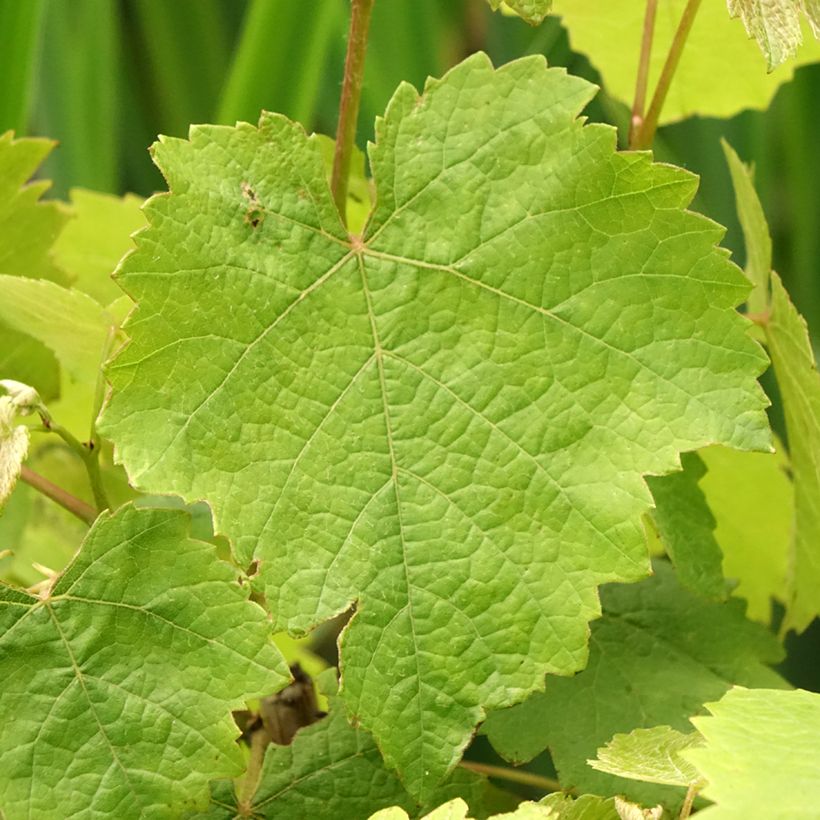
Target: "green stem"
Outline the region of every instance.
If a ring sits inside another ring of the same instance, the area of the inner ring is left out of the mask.
[[[97,511],[92,507],[30,469],[24,465],[21,469],[20,478],[24,482],[68,511],[87,524],[92,524],[97,516]]]
[[[690,816],[693,805],[693,803],[699,789],[699,784],[690,784],[687,790],[683,805],[682,805],[679,816],[679,820],[685,820]]]
[[[258,730],[251,736],[250,755],[245,775],[237,785],[238,814],[242,817],[252,817],[252,803],[259,786],[266,751],[270,740],[266,731]]]
[[[65,428],[50,419],[43,417],[43,424],[49,431],[56,434],[82,459],[87,471],[94,500],[99,512],[111,508],[103,485],[99,464],[99,443],[93,440],[87,444],[83,444]]]
[[[693,25],[702,0],[688,0],[678,27],[671,45],[648,111],[631,147],[642,149],[651,148],[658,125],[660,115],[690,32]]]
[[[462,761],[459,765],[463,768],[491,777],[534,787],[546,792],[570,791],[572,790],[563,790],[561,784],[555,779],[546,777],[529,772],[515,769],[470,761]]]
[[[636,139],[644,121],[644,112],[647,93],[651,53],[653,41],[657,6],[657,0],[647,0],[638,70],[637,74],[635,95],[630,123],[629,146],[634,147]]]
[[[371,14],[375,0],[352,0],[352,6],[344,73],[331,184],[332,194],[344,224],[347,224],[346,207],[350,166],[355,140],[364,73],[366,51]]]

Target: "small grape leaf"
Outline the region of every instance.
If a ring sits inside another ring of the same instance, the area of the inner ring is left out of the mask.
[[[801,28],[801,17],[804,13],[816,37],[820,37],[820,4],[815,0],[727,0],[730,14],[741,19],[748,35],[756,40],[767,61],[770,71],[795,54],[803,39]]]
[[[549,809],[551,813],[546,816],[552,820],[622,820],[615,804],[615,800],[611,798],[603,798],[591,795],[585,795],[575,798],[559,792],[547,796],[540,801],[540,805]]]
[[[241,805],[232,781],[221,781],[212,785],[211,807],[201,820],[227,820],[241,815],[259,818],[311,818],[332,820],[339,817],[365,817],[382,808],[398,806],[417,815],[417,804],[407,793],[397,776],[385,766],[377,747],[368,734],[350,725],[336,694],[336,671],[330,668],[317,678],[318,689],[329,699],[329,713],[327,717],[299,731],[289,746],[268,746],[257,789],[245,806]],[[432,800],[435,805],[457,796],[465,798],[470,806],[480,807],[487,787],[486,779],[464,769],[458,769],[450,780],[438,789]]]
[[[742,26],[730,18],[724,0],[711,0],[701,4],[669,90],[660,118],[660,124],[675,122],[691,116],[729,117],[747,108],[765,109],[781,85],[792,80],[796,66],[820,60],[820,43],[810,36],[793,60],[768,74],[766,61],[756,43],[748,38]],[[554,9],[568,30],[572,49],[586,54],[602,75],[604,85],[610,95],[631,107],[633,95],[647,0],[619,0],[616,5],[609,0],[555,0]],[[655,88],[687,0],[665,0],[658,6],[650,64],[649,89]],[[636,56],[632,60],[624,58],[625,49]]]
[[[820,612],[820,381],[805,320],[796,310],[778,275],[772,271],[770,314],[765,326],[768,346],[781,395],[786,422],[794,487],[795,514],[793,544],[788,576],[788,605],[783,627],[803,631]]]
[[[131,194],[122,197],[76,188],[70,191],[72,217],[54,244],[53,255],[56,262],[71,275],[73,286],[92,297],[102,305],[108,305],[123,295],[111,276],[119,261],[133,245],[130,235],[146,225],[141,211],[142,199]]]
[[[571,674],[586,662],[587,622],[598,614],[597,583],[640,578],[649,570],[641,519],[651,500],[641,474],[662,474],[679,467],[678,452],[717,442],[742,448],[767,448],[770,436],[756,379],[765,361],[734,307],[747,295],[747,281],[715,245],[723,230],[685,208],[697,189],[694,177],[639,153],[616,153],[614,130],[577,119],[594,88],[533,56],[496,69],[479,53],[426,87],[422,96],[406,83],[399,88],[369,150],[378,202],[363,236],[346,235],[333,205],[318,146],[286,118],[265,114],[257,127],[195,127],[188,141],[164,138],[153,151],[171,190],[145,204],[150,225],[121,269],[120,280],[139,306],[128,326],[131,342],[108,371],[115,390],[102,424],[137,487],[212,501],[217,529],[231,537],[242,561],[256,559],[276,628],[301,633],[358,603],[342,639],[342,698],[415,796],[424,797],[454,766],[486,709],[510,705],[543,685],[544,673]]]
[[[662,543],[676,569],[679,581],[692,592],[720,600],[728,595],[722,572],[722,553],[714,534],[715,521],[698,482],[706,474],[706,466],[696,453],[685,453],[681,459],[684,470],[661,477],[648,477],[647,481],[655,503],[655,508],[651,515]]]
[[[691,763],[681,757],[680,751],[702,745],[704,739],[696,732],[682,733],[665,725],[644,729],[636,729],[626,734],[617,734],[604,746],[598,749],[596,758],[587,761],[594,769],[624,778],[636,779],[646,782],[687,787],[698,784],[701,780],[700,774]]]
[[[540,24],[550,11],[552,4],[552,0],[488,0],[491,7],[496,11],[503,6],[516,14],[532,25],[536,25]]]
[[[735,687],[727,692],[719,702],[707,704],[710,715],[692,718],[692,722],[705,739],[705,746],[683,752],[684,757],[691,761],[707,782],[702,794],[716,804],[701,813],[710,820],[746,820],[759,817],[784,819],[816,817],[820,799],[820,767],[818,763],[817,740],[820,735],[820,694],[802,690],[784,691]]]
[[[513,811],[493,815],[488,820],[549,820],[558,816],[542,805],[532,802],[523,802]],[[465,801],[459,797],[444,804],[424,815],[422,820],[470,820],[474,817]],[[370,815],[369,820],[409,820],[408,813],[399,807],[390,807]]]
[[[603,618],[592,624],[588,667],[571,679],[549,678],[546,691],[511,709],[491,714],[483,727],[497,751],[514,762],[522,762],[549,746],[563,786],[604,795],[621,794],[640,803],[674,805],[683,797],[681,790],[635,782],[592,770],[585,762],[615,734],[665,724],[684,732],[690,731],[689,717],[735,684],[776,687],[787,684],[763,664],[777,662],[784,657],[780,645],[767,630],[743,618],[743,602],[732,598],[725,603],[712,602],[682,589],[668,563],[656,562],[656,576],[634,585],[613,585],[602,588]]]
[[[261,608],[249,602],[231,567],[216,559],[213,546],[187,538],[187,515],[177,512],[127,507],[98,519],[72,563],[42,597],[0,584],[0,677],[4,682],[0,705],[0,789],[7,818],[40,817],[82,815],[176,817],[207,802],[209,779],[242,773],[242,761],[230,712],[246,699],[275,690],[287,681],[287,669],[270,641],[267,620]]]
[[[776,453],[751,453],[715,446],[698,451],[708,470],[699,482],[716,522],[715,536],[723,554],[723,572],[726,578],[738,582],[731,593],[748,601],[747,617],[769,625],[771,621],[773,599],[785,605],[787,599],[787,561],[791,546],[794,511],[794,489],[788,474],[788,461],[781,443],[776,442]]]

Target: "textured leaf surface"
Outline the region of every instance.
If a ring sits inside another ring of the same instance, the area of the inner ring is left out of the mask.
[[[0,388],[0,510],[5,505],[18,479],[22,464],[28,452],[29,442],[29,429],[24,425],[17,424],[16,419],[18,412],[15,401],[11,396],[3,395]]]
[[[146,224],[141,212],[142,198],[132,195],[118,197],[83,189],[72,189],[70,196],[73,216],[56,241],[53,251],[56,262],[71,275],[73,286],[91,296],[102,305],[108,305],[123,295],[111,276],[119,261],[133,246],[131,235]]]
[[[691,763],[681,757],[681,751],[702,745],[702,738],[696,731],[685,734],[666,726],[644,729],[637,729],[627,734],[617,734],[603,747],[598,749],[597,758],[587,761],[594,769],[621,777],[668,785],[687,786],[698,783],[701,779],[700,774]]]
[[[241,760],[230,710],[239,707],[245,698],[273,691],[286,681],[287,671],[269,640],[268,624],[261,609],[247,601],[231,567],[217,560],[212,546],[188,539],[186,514],[126,507],[113,516],[103,515],[92,528],[81,550],[44,599],[0,584],[0,676],[3,686],[0,715],[4,729],[0,738],[0,791],[6,818],[83,816],[174,817],[207,802],[208,779],[241,773]]]
[[[794,60],[767,74],[766,60],[755,42],[748,38],[742,26],[730,18],[724,0],[710,0],[701,4],[661,114],[661,123],[674,122],[693,115],[729,117],[746,108],[765,109],[780,86],[791,79],[796,66],[820,60],[820,44],[810,36]],[[609,0],[555,0],[554,9],[568,29],[572,48],[586,54],[602,75],[604,84],[609,93],[631,107],[633,98],[646,4],[645,0],[619,0],[616,6]],[[659,0],[650,68],[649,88],[654,89],[687,0]],[[625,59],[625,53],[634,55],[634,59]]]
[[[496,10],[503,6],[508,9],[514,12],[528,22],[534,25],[540,24],[550,11],[552,4],[552,0],[505,0],[488,0],[491,7]]]
[[[189,142],[165,139],[154,151],[172,191],[145,205],[150,224],[122,269],[122,284],[140,305],[128,329],[132,340],[109,373],[115,389],[104,427],[138,487],[212,501],[219,530],[231,535],[243,561],[256,557],[276,627],[301,632],[359,602],[342,641],[343,698],[415,795],[425,795],[455,763],[485,709],[510,705],[542,685],[544,672],[570,674],[586,660],[587,621],[598,613],[597,583],[639,577],[648,570],[641,519],[651,500],[641,474],[674,470],[679,452],[717,441],[743,448],[766,447],[769,436],[755,377],[764,360],[733,308],[747,293],[746,280],[713,245],[722,235],[717,225],[684,210],[696,189],[686,172],[651,163],[648,154],[617,154],[611,128],[583,125],[575,116],[593,93],[589,85],[530,57],[496,70],[478,54],[418,93],[403,84],[392,101],[370,154],[378,201],[363,238],[345,235],[332,203],[318,147],[286,119],[266,114],[257,128],[196,127]]]
[[[756,40],[767,60],[770,71],[795,53],[802,42],[801,19],[802,13],[806,14],[815,36],[820,36],[820,4],[815,0],[727,0],[730,13],[742,20],[748,34]]]
[[[290,746],[270,746],[266,753],[258,788],[243,810],[258,818],[312,818],[332,820],[342,817],[363,818],[383,808],[397,806],[417,815],[417,804],[408,794],[395,774],[386,767],[374,742],[368,734],[350,725],[336,696],[335,670],[328,670],[317,679],[318,687],[330,698],[329,716],[299,731]],[[479,806],[488,784],[484,778],[460,768],[449,782],[439,789],[434,804],[447,800],[456,795],[466,797],[469,804]],[[241,814],[233,784],[228,781],[212,785],[212,804],[206,818],[234,818]]]
[[[794,483],[795,525],[792,556],[789,567],[789,600],[785,625],[801,632],[820,612],[820,375],[817,370],[805,321],[792,304],[779,276],[773,272],[770,315],[766,327],[768,345],[784,408]]]
[[[563,785],[603,795],[620,794],[649,806],[661,802],[672,805],[682,792],[621,779],[591,769],[586,762],[617,733],[664,724],[683,732],[692,731],[688,718],[734,684],[775,687],[786,684],[763,663],[777,663],[783,654],[776,639],[765,629],[742,618],[743,603],[734,599],[722,604],[710,602],[681,588],[668,564],[658,562],[655,577],[631,586],[612,585],[602,589],[603,618],[592,624],[589,662],[585,670],[570,679],[548,679],[546,691],[511,709],[491,715],[484,726],[491,741],[499,752],[513,761],[525,760],[549,745]]]
[[[687,453],[682,456],[683,471],[662,477],[652,477],[647,479],[656,506],[652,517],[662,543],[674,565],[680,582],[693,592],[717,599],[726,598],[726,587],[721,568],[723,556],[714,535],[715,521],[698,482],[706,474],[706,466],[696,453]]]
[[[547,808],[539,804],[527,801],[520,804],[514,811],[492,815],[491,820],[546,820],[557,816]],[[469,820],[473,817],[467,804],[463,799],[458,798],[444,804],[424,815],[423,820]],[[408,814],[401,807],[392,807],[375,812],[368,820],[409,820]]]
[[[571,796],[560,793],[555,793],[541,800],[540,804],[548,808],[552,812],[547,816],[552,820],[622,820],[618,812],[613,799],[606,799],[590,795],[583,795],[575,799]]]
[[[754,817],[764,817],[768,820],[787,820],[817,817],[820,804],[820,771],[817,740],[820,735],[820,694],[801,690],[787,691],[734,688],[718,702],[707,705],[711,716],[696,717],[692,721],[705,739],[705,746],[683,753],[697,768],[708,782],[702,794],[717,804],[699,813],[705,820],[747,820]]]
[[[719,447],[705,448],[698,453],[708,469],[699,482],[716,521],[715,536],[723,554],[723,573],[727,579],[738,582],[732,593],[748,601],[747,617],[767,624],[771,621],[772,599],[785,603],[787,599],[786,581],[788,556],[790,552],[794,511],[794,490],[787,472],[789,463],[782,445],[778,441],[776,453],[750,453]]]

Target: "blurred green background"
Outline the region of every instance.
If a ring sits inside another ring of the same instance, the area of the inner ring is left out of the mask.
[[[120,194],[130,191],[144,196],[165,187],[147,152],[157,134],[184,136],[190,123],[256,121],[262,108],[281,112],[303,123],[307,130],[334,134],[345,47],[348,0],[0,0],[0,132],[53,137],[60,143],[42,172],[55,183],[50,195],[65,198],[70,188],[79,186]],[[773,231],[775,265],[813,332],[820,330],[820,63],[797,70],[795,80],[782,88],[768,112],[745,112],[730,120],[692,119],[660,130],[655,148],[658,158],[690,169],[703,176],[695,207],[729,228],[725,242],[742,266],[744,257],[731,184],[719,142],[725,136],[745,161],[755,163],[757,185]],[[372,136],[374,120],[402,80],[420,87],[428,75],[438,76],[469,53],[483,49],[499,64],[526,54],[543,53],[550,63],[600,83],[600,77],[584,56],[573,53],[559,21],[553,17],[537,29],[489,10],[485,0],[378,0],[375,4],[360,125],[360,145]],[[787,663],[783,671],[794,684],[820,690],[820,627],[816,624],[802,638],[790,638],[788,648],[803,661]],[[628,115],[626,108],[601,93],[586,111],[591,119],[617,125],[623,141]],[[479,738],[470,756],[492,761],[493,757]],[[550,773],[548,759],[535,762],[533,770]],[[784,433],[775,402],[773,424]]]

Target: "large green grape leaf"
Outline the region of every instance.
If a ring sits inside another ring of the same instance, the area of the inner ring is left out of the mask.
[[[536,25],[540,24],[549,12],[552,5],[552,0],[505,0],[488,0],[491,7],[496,10],[503,6],[505,8],[513,12],[531,24]]]
[[[662,802],[671,806],[684,795],[681,790],[635,782],[592,770],[586,763],[613,735],[664,724],[683,732],[691,731],[689,717],[701,710],[704,703],[721,696],[732,684],[775,687],[786,684],[763,664],[781,661],[783,651],[771,633],[743,618],[743,602],[731,599],[725,603],[711,602],[680,587],[668,563],[658,562],[655,577],[631,586],[613,585],[602,589],[603,618],[592,625],[588,667],[571,679],[548,679],[546,691],[511,709],[491,714],[484,726],[491,742],[502,755],[516,762],[526,760],[549,746],[563,786],[604,795],[622,794],[646,805]]]
[[[721,568],[722,554],[714,533],[716,523],[698,483],[706,472],[706,466],[696,453],[686,453],[682,458],[683,471],[661,477],[651,477],[647,479],[655,504],[652,518],[663,546],[675,566],[680,582],[694,592],[717,599],[726,598],[726,587]]]
[[[794,488],[795,517],[792,553],[788,577],[789,597],[784,627],[803,631],[820,612],[820,375],[817,370],[805,320],[794,307],[778,275],[772,271],[770,312],[766,327],[767,341],[782,400],[789,442]]]
[[[340,817],[363,818],[380,809],[397,805],[416,815],[418,806],[405,790],[395,773],[387,769],[375,744],[368,734],[350,725],[336,696],[336,670],[327,670],[316,682],[329,699],[329,713],[327,717],[299,731],[289,746],[268,746],[257,788],[242,802],[232,781],[223,781],[212,785],[211,808],[201,817],[210,820],[227,820],[241,815],[259,818],[309,818],[333,820]],[[456,797],[464,797],[470,805],[479,809],[488,783],[484,778],[464,769],[457,769],[449,783],[444,784],[432,798],[433,806]]]
[[[820,694],[801,690],[787,691],[733,688],[719,702],[707,704],[710,715],[693,718],[692,722],[705,739],[705,746],[681,753],[693,763],[707,781],[703,795],[717,804],[697,814],[705,820],[747,820],[759,817],[769,820],[787,820],[818,817],[820,802],[820,771],[817,742],[820,732]]]
[[[54,258],[72,277],[74,287],[91,296],[103,306],[123,296],[111,275],[124,254],[134,246],[130,236],[146,224],[141,212],[142,198],[132,195],[118,197],[83,189],[72,189],[70,196],[73,216],[55,242],[53,250]]]
[[[666,473],[679,466],[678,453],[715,441],[742,448],[766,448],[770,439],[755,378],[765,361],[733,307],[747,295],[748,283],[715,245],[723,230],[685,209],[697,188],[693,176],[639,154],[615,153],[615,131],[576,118],[594,89],[533,57],[494,70],[485,55],[475,55],[419,94],[409,85],[400,86],[369,150],[378,200],[364,235],[346,236],[332,202],[318,148],[299,127],[276,115],[264,115],[258,127],[194,127],[189,140],[163,139],[154,152],[172,190],[145,205],[150,225],[121,269],[121,283],[139,305],[129,326],[131,341],[109,371],[115,394],[102,423],[137,487],[212,501],[218,529],[231,537],[242,561],[259,560],[260,579],[277,627],[300,633],[356,604],[356,614],[342,637],[342,693],[350,713],[374,734],[388,764],[399,768],[411,792],[422,797],[454,766],[486,708],[509,706],[543,685],[543,673],[570,674],[586,662],[587,621],[598,614],[597,583],[639,578],[649,570],[640,518],[652,500],[641,475]]]
[[[229,566],[217,560],[213,546],[189,539],[185,513],[125,507],[112,516],[105,513],[94,525],[71,565],[41,597],[0,584],[0,678],[4,682],[0,709],[0,797],[5,818],[89,816],[173,817],[207,803],[209,779],[242,773],[242,760],[230,711],[248,698],[275,690],[287,680],[287,670],[270,641],[266,614],[248,599]]]
[[[788,474],[788,460],[779,441],[775,453],[749,453],[717,446],[703,449],[699,453],[708,470],[699,482],[716,521],[715,536],[723,554],[723,572],[726,578],[738,583],[732,592],[748,602],[747,617],[768,624],[771,620],[773,599],[785,605],[787,598],[787,563],[791,545],[794,510],[794,489]]]
[[[732,15],[740,17],[749,36],[755,39],[766,57],[770,71],[794,54],[802,42],[801,17],[804,12],[812,29],[816,36],[820,36],[820,4],[815,0],[728,0],[728,6]]]
[[[661,124],[680,120],[693,115],[729,117],[746,108],[765,109],[779,87],[790,80],[797,66],[820,60],[820,44],[810,35],[794,59],[768,74],[766,60],[755,42],[748,38],[742,26],[730,18],[724,0],[711,0],[701,3],[660,117]],[[573,48],[588,55],[594,66],[600,70],[607,92],[631,107],[634,93],[647,0],[619,0],[616,5],[609,0],[555,0],[554,10],[566,25]],[[649,89],[654,89],[687,0],[659,0],[650,65]]]

